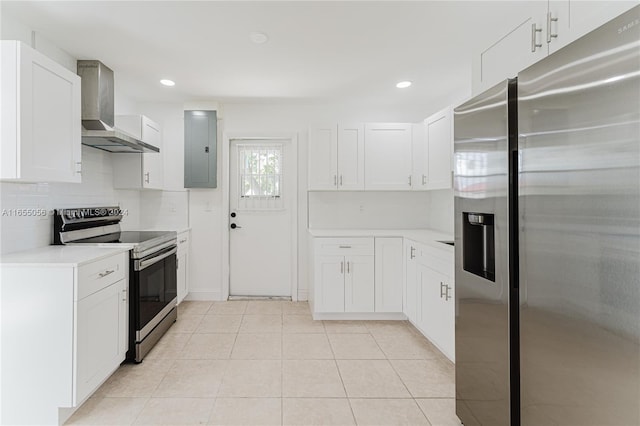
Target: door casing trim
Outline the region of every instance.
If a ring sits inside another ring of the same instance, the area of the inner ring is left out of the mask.
[[[221,175],[222,203],[221,226],[222,243],[221,300],[228,300],[230,292],[230,236],[229,232],[230,220],[230,196],[229,192],[230,174],[230,156],[231,142],[235,140],[285,140],[291,142],[292,161],[290,169],[294,175],[292,193],[293,191],[292,208],[291,265],[291,301],[298,301],[298,209],[298,136],[296,132],[248,132],[236,131],[223,133],[223,142],[221,147],[222,167]]]

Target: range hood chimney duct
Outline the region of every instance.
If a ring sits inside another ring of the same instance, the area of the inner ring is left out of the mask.
[[[82,143],[108,152],[127,153],[159,153],[159,148],[139,140],[128,134],[115,128],[114,103],[114,74],[112,70],[98,60],[77,60],[77,73],[81,77],[82,117]]]
[[[114,76],[113,71],[101,62],[96,60],[77,60],[77,72],[81,79],[82,107],[82,124],[85,129],[90,130],[111,130],[114,126]]]

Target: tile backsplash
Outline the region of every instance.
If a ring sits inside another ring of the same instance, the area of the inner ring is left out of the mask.
[[[113,162],[116,155],[82,145],[83,174],[81,183],[22,183],[0,182],[0,254],[34,248],[51,244],[53,240],[53,210],[59,208],[102,206],[109,205],[118,205],[129,213],[123,218],[122,226],[130,229],[139,227],[140,217],[140,192],[131,190],[117,190],[113,188]]]

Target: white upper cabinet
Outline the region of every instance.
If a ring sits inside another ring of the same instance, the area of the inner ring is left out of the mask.
[[[427,153],[428,166],[426,176],[422,175],[419,184],[430,190],[452,188],[452,179],[453,165],[452,161],[453,155],[453,109],[449,107],[431,116],[424,121],[424,132],[427,142],[428,155]]]
[[[370,190],[410,190],[412,186],[412,125],[405,123],[373,123],[365,125],[365,189]]]
[[[428,155],[429,155],[428,144],[423,123],[417,123],[412,125],[412,184],[411,189],[415,191],[427,190],[429,160]]]
[[[114,160],[114,187],[126,189],[163,189],[164,181],[164,172],[161,130],[159,125],[144,115],[120,115],[115,117],[115,127],[144,142],[160,148],[160,153],[127,154],[119,154]]]
[[[490,44],[474,55],[473,60],[473,75],[472,88],[474,94],[480,93],[505,79],[515,77],[519,71],[547,56],[548,50],[544,32],[544,26],[546,18],[547,6],[547,1],[522,2],[515,11],[505,16],[504,25],[504,32]]]
[[[309,131],[308,156],[308,190],[333,190],[337,189],[338,169],[338,148],[337,125],[332,125],[311,127]]]
[[[81,182],[81,128],[80,77],[54,61],[21,42],[4,40],[0,42],[1,66],[0,87],[1,109],[0,179],[7,180],[34,182]]]
[[[361,190],[365,189],[364,179],[365,175],[364,151],[365,147],[364,142],[364,124],[353,124],[351,125],[338,125],[338,157],[338,172],[337,185],[339,190]]]
[[[601,1],[567,0],[550,0],[547,20],[549,24],[549,32],[545,41],[549,43],[549,53],[551,54],[592,30],[630,9],[634,6],[638,5],[638,1]]]
[[[573,0],[551,0],[545,1],[519,3],[516,9],[509,10],[504,19],[505,25],[503,33],[490,44],[474,54],[473,61],[473,75],[472,90],[474,95],[478,94],[505,79],[514,77],[522,70],[610,20],[638,4],[637,1],[595,1]]]
[[[309,134],[308,173],[308,190],[364,190],[364,124],[332,124],[331,125],[310,127]]]

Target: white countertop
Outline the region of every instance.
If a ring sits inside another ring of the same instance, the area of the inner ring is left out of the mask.
[[[88,263],[121,253],[126,252],[130,249],[122,246],[115,247],[81,246],[69,246],[53,245],[24,251],[5,254],[0,257],[0,263],[3,267],[10,266],[68,266],[73,267]]]
[[[174,231],[178,234],[191,230],[191,227],[186,226],[188,227],[160,227],[146,228],[136,229],[133,231]]]
[[[408,230],[398,229],[308,229],[309,234],[314,237],[400,237],[405,238],[441,249],[453,252],[454,247],[437,241],[454,241],[453,235],[430,229],[412,229]]]

